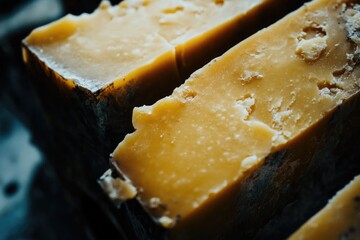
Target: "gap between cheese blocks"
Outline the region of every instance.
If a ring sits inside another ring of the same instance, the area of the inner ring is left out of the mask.
[[[346,239],[360,239],[360,176],[356,176],[351,182],[335,195],[323,209],[309,220],[298,230],[294,234],[290,236],[289,240],[300,240],[304,239],[308,240],[329,239],[327,240]]]
[[[169,237],[175,239],[204,238],[253,237],[258,229],[291,200],[287,196],[288,191],[301,185],[301,179],[316,176],[316,171],[309,175],[312,166],[322,159],[321,154],[332,153],[341,142],[331,141],[340,135],[346,139],[355,138],[359,131],[359,126],[346,133],[345,128],[359,117],[360,55],[359,43],[360,15],[360,1],[317,0],[305,5],[273,25],[255,34],[196,72],[181,86],[174,90],[173,94],[150,106],[135,108],[133,115],[133,125],[137,131],[126,136],[113,153],[112,164],[126,181],[136,187],[138,200],[155,221],[168,230]],[[329,161],[340,161],[337,155],[330,155]]]

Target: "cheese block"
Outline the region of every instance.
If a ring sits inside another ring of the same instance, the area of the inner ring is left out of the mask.
[[[112,145],[111,151],[122,137],[131,130],[131,111],[134,106],[153,103],[160,98],[167,95],[191,73],[228,49],[241,39],[256,31],[283,14],[287,10],[298,4],[302,1],[249,0],[237,1],[228,0],[224,1],[144,0],[127,0],[114,7],[105,0],[93,14],[83,14],[77,17],[69,15],[53,23],[34,30],[23,42],[24,61],[36,75],[35,84],[53,123],[66,131],[70,131],[75,135],[94,135],[103,142]],[[284,2],[291,2],[286,5],[279,5]],[[267,11],[274,8],[279,11]],[[266,17],[262,17],[266,11]]]
[[[138,200],[155,221],[169,230],[170,238],[209,238],[250,237],[280,209],[287,203],[286,192],[293,187],[298,186],[313,164],[324,154],[333,150],[338,143],[331,140],[347,128],[339,127],[347,124],[348,119],[357,115],[360,80],[359,47],[360,5],[358,1],[316,0],[306,5],[277,23],[245,40],[195,73],[171,95],[150,106],[135,108],[133,115],[133,125],[137,131],[126,136],[113,153],[112,163],[126,182],[136,187]],[[339,106],[346,109],[344,118],[334,117],[339,111]],[[330,131],[331,137],[326,136]]]
[[[325,207],[309,220],[288,239],[290,240],[308,240],[329,239],[327,240],[336,239],[360,239],[360,176],[358,176],[334,196]]]
[[[133,239],[132,234],[141,239],[149,239],[157,230],[140,236],[138,229],[150,229],[153,223],[138,227],[136,218],[143,209],[136,207],[121,208],[121,214],[104,208],[113,208],[103,199],[104,195],[95,180],[109,167],[108,158],[109,154],[124,135],[132,130],[131,115],[133,106],[151,103],[163,96],[168,94],[186,78],[189,73],[221,54],[240,40],[261,28],[268,25],[303,2],[290,0],[229,0],[221,2],[217,1],[141,0],[124,0],[117,6],[111,6],[105,2],[93,14],[84,14],[77,17],[69,15],[53,23],[35,30],[23,41],[23,54],[26,65],[33,74],[32,84],[40,100],[47,118],[51,124],[51,131],[44,133],[43,141],[48,143],[44,152],[64,184],[72,190],[72,194],[82,199],[86,196],[86,203],[95,201],[113,224],[117,220],[117,229],[123,229]],[[91,213],[97,213],[93,207]],[[88,8],[90,3],[86,1]]]

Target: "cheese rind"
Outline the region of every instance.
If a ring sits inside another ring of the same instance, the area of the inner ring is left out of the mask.
[[[308,240],[327,239],[360,239],[360,176],[358,176],[333,197],[325,207],[300,227],[294,234],[290,236],[289,240],[299,240],[304,239]]]
[[[347,56],[356,53],[359,46],[347,37],[346,18],[346,11],[354,8],[350,1],[332,1],[318,0],[291,14],[276,24],[254,35],[195,73],[170,96],[159,101],[152,106],[134,109],[133,122],[136,131],[128,136],[118,146],[114,153],[113,163],[139,190],[138,199],[155,220],[165,216],[178,222],[171,231],[180,238],[187,236],[184,232],[199,237],[201,232],[210,236],[216,225],[221,235],[222,228],[231,229],[231,222],[239,217],[229,211],[240,211],[238,206],[242,206],[242,195],[236,191],[261,170],[267,161],[277,161],[299,165],[295,170],[304,175],[309,162],[322,146],[308,139],[322,136],[327,121],[339,105],[346,105],[346,101],[352,97],[358,97],[360,72],[357,62]],[[150,199],[156,197],[166,207],[150,208]],[[223,223],[219,222],[217,214],[222,213],[217,208],[223,208],[223,216],[232,215],[232,218],[223,218]],[[259,198],[248,211],[254,211],[264,199]],[[278,156],[276,152],[286,150],[292,153]],[[209,219],[206,226],[201,229],[198,222],[204,223],[205,219]],[[294,178],[288,180],[284,178],[278,181],[296,182]],[[241,222],[254,221],[249,218],[240,219]],[[296,159],[302,159],[305,163],[296,163]],[[282,187],[270,186],[278,191]],[[304,152],[308,152],[310,156],[304,156]],[[263,217],[268,219],[272,213]],[[257,185],[256,181],[248,184]],[[244,231],[243,227],[236,231]]]

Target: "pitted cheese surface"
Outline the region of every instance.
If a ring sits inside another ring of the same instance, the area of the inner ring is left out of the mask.
[[[236,46],[195,73],[170,96],[163,99],[151,106],[136,108],[133,115],[133,125],[137,130],[125,138],[114,152],[113,162],[125,177],[131,181],[138,190],[138,198],[151,215],[159,221],[165,217],[177,221],[185,221],[193,215],[198,214],[216,198],[227,193],[227,189],[239,182],[263,164],[266,157],[278,150],[286,149],[287,145],[310,129],[342,103],[359,92],[360,70],[358,66],[358,44],[348,37],[352,20],[346,14],[359,6],[347,2],[318,0],[309,4],[288,16],[272,26],[259,32]],[[175,224],[165,224],[164,227],[171,227]]]
[[[163,58],[167,64],[177,66],[177,58],[182,58],[183,51],[187,51],[187,43],[197,38],[207,39],[206,34],[224,28],[229,28],[226,24],[246,17],[246,14],[267,1],[263,0],[252,1],[248,0],[242,1],[227,0],[220,3],[216,1],[205,1],[199,0],[195,1],[179,0],[174,1],[162,0],[127,0],[116,6],[111,6],[107,1],[103,1],[99,8],[92,14],[83,14],[78,17],[69,15],[53,23],[34,30],[25,41],[26,45],[49,67],[66,79],[72,80],[79,85],[95,92],[114,82],[120,86],[123,79],[133,72],[138,71],[137,75],[141,75],[141,69],[145,66],[157,67],[156,60]],[[191,53],[192,44],[189,48]]]

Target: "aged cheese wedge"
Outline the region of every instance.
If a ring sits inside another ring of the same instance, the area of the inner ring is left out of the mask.
[[[120,139],[131,130],[131,113],[133,106],[152,103],[162,97],[167,95],[191,73],[228,49],[243,38],[272,22],[286,10],[300,3],[295,1],[286,5],[279,5],[284,1],[266,0],[221,1],[149,0],[127,0],[113,7],[105,0],[93,14],[84,14],[78,17],[69,15],[53,23],[34,30],[24,41],[23,48],[24,60],[36,73],[40,90],[46,92],[43,97],[54,121],[64,128],[69,128],[68,123],[76,127],[71,129],[84,129],[88,132],[98,131],[95,135],[105,141]],[[58,97],[58,103],[52,103],[49,94]],[[262,17],[266,10],[274,8],[279,11],[268,11],[266,17]],[[64,109],[59,115],[58,108]],[[79,117],[78,124],[74,117]],[[73,114],[65,114],[73,110]]]
[[[171,95],[150,106],[135,108],[133,115],[133,123],[136,131],[126,136],[113,153],[113,164],[125,179],[136,187],[138,192],[137,199],[158,223],[169,230],[171,238],[225,238],[234,232],[237,237],[253,235],[254,229],[269,220],[275,209],[283,207],[286,202],[286,189],[299,183],[313,161],[320,157],[320,153],[332,149],[327,144],[330,138],[323,138],[327,131],[337,134],[330,125],[336,120],[338,125],[345,124],[337,118],[329,121],[339,106],[351,109],[345,113],[351,116],[354,105],[350,103],[358,98],[360,81],[359,48],[360,5],[358,1],[318,0],[306,5],[277,23],[242,42],[195,73]]]
[[[290,240],[308,240],[329,239],[327,240],[336,239],[360,239],[360,176],[358,176],[343,189],[336,194],[323,209],[309,220],[288,239]]]

